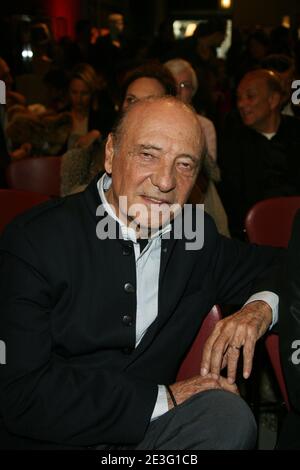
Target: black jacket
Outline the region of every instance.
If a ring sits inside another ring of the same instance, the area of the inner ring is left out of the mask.
[[[158,316],[135,350],[135,327],[136,295],[124,289],[126,282],[136,286],[135,260],[132,244],[123,240],[99,240],[96,236],[96,209],[100,201],[95,179],[84,193],[48,202],[17,218],[5,231],[0,241],[0,338],[7,344],[7,364],[0,366],[0,410],[7,429],[13,434],[69,446],[89,446],[101,443],[138,443],[142,438],[148,425],[157,397],[157,385],[174,383],[178,368],[196,334],[205,315],[215,303],[243,303],[253,291],[274,287],[265,279],[266,272],[274,262],[276,250],[248,245],[225,238],[218,234],[211,217],[205,216],[205,238],[203,249],[195,251],[185,251],[185,240],[162,240],[159,287]],[[128,323],[128,314],[133,320]]]

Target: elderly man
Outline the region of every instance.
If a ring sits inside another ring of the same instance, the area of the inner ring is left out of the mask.
[[[139,101],[131,106],[113,133],[109,136],[106,147],[105,174],[92,182],[85,192],[47,203],[18,218],[8,227],[1,240],[0,289],[1,314],[0,319],[1,340],[6,343],[8,364],[0,366],[0,407],[7,434],[12,440],[9,445],[29,448],[70,447],[160,449],[248,449],[255,445],[255,423],[249,408],[237,394],[235,383],[237,361],[243,346],[244,377],[250,374],[255,341],[268,329],[277,308],[277,296],[267,280],[277,257],[273,249],[252,246],[233,241],[219,235],[211,218],[205,214],[204,229],[204,244],[187,249],[187,236],[175,237],[175,224],[182,215],[177,208],[185,204],[195,182],[203,154],[203,141],[198,118],[191,108],[170,96]],[[205,350],[200,376],[176,383],[176,373],[205,315],[216,302],[243,303],[254,292],[259,292],[236,314],[221,321],[209,340]],[[227,363],[228,378],[220,377],[220,368]],[[120,231],[107,230],[107,238],[102,228],[115,225]]]
[[[237,105],[241,121],[228,120],[224,133],[219,146],[220,152],[219,156],[222,175],[221,195],[228,215],[231,234],[239,237],[243,237],[243,228],[244,218],[249,208],[258,201],[271,197],[279,196],[300,195],[300,162],[298,157],[300,153],[300,123],[298,119],[281,115],[282,93],[281,82],[274,72],[261,69],[247,73],[240,82],[237,92]]]

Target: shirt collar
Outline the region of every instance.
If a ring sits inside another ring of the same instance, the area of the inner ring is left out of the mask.
[[[108,203],[105,193],[110,187],[112,182],[112,178],[108,175],[105,172],[98,181],[97,185],[100,197],[104,208],[108,215],[114,219],[120,226],[123,238],[123,239],[132,241],[134,243],[138,243],[135,230],[131,227],[128,227],[123,221],[118,218],[112,205]],[[169,224],[163,228],[154,233],[150,238],[150,241],[161,237],[165,234],[171,231],[172,226]]]

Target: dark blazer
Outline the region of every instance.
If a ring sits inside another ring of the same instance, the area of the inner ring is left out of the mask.
[[[205,216],[205,236],[203,249],[195,251],[185,251],[185,240],[162,240],[159,286],[158,316],[135,350],[136,295],[134,290],[125,288],[126,282],[136,286],[135,258],[132,243],[122,240],[99,240],[96,236],[96,209],[100,201],[95,179],[85,192],[46,203],[17,218],[5,231],[0,241],[0,336],[7,346],[7,364],[0,366],[0,410],[7,429],[14,434],[38,440],[72,446],[90,446],[102,443],[138,443],[142,438],[148,425],[157,397],[157,384],[173,384],[180,364],[196,334],[204,317],[215,303],[240,304],[254,291],[272,287],[266,278],[267,270],[273,265],[278,251],[273,249],[252,246],[230,240],[218,234],[211,217]]]
[[[280,296],[279,325],[279,333],[281,360],[285,377],[290,403],[293,409],[286,419],[279,440],[278,447],[284,449],[300,449],[300,210],[296,216],[294,221],[291,238],[288,249],[286,267],[283,273],[282,282],[282,291]]]

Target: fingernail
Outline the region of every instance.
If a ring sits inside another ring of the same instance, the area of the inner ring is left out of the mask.
[[[246,379],[248,379],[250,375],[249,372],[244,372],[243,377]]]
[[[201,372],[200,370],[201,376],[203,376],[207,375],[208,371],[206,368],[201,368]]]
[[[230,377],[228,377],[227,380],[229,384],[233,384],[234,383],[234,379]]]
[[[212,374],[212,378],[216,380],[220,379],[219,378],[219,375],[215,374]]]

